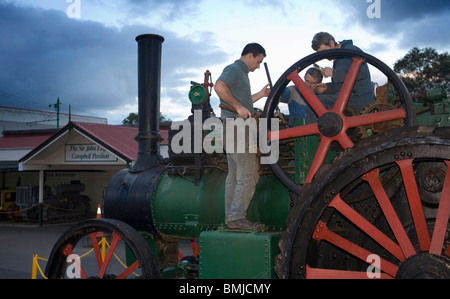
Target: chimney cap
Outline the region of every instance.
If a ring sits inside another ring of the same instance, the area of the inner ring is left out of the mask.
[[[156,34],[141,34],[136,37],[136,41],[139,42],[140,40],[147,39],[160,39],[162,43],[163,41],[164,43],[164,37],[161,36]]]

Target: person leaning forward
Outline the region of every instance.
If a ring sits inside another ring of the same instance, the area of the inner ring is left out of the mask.
[[[332,108],[336,102],[352,63],[352,59],[348,57],[334,59],[333,68],[326,67],[321,70],[324,77],[331,77],[332,81],[329,83],[318,83],[315,88],[316,92],[320,94],[318,98],[326,108]],[[374,102],[374,87],[371,78],[370,72],[367,63],[363,63],[357,77],[351,94],[347,106],[357,113]],[[354,45],[352,40],[345,40],[337,43],[332,35],[326,32],[318,32],[313,38],[311,46],[316,52],[332,49],[348,49],[363,52],[361,49]],[[306,113],[306,124],[314,123],[318,118],[308,105]]]
[[[253,103],[264,97],[266,97],[270,94],[269,84],[265,85],[260,91],[252,95],[248,74],[258,69],[266,56],[265,49],[260,45],[256,43],[252,43],[245,46],[239,59],[225,68],[216,83],[214,88],[221,101],[221,114],[222,119],[250,118],[255,114]],[[225,223],[228,228],[233,229],[249,229],[253,228],[255,224],[249,221],[245,215],[255,192],[257,183],[259,179],[259,162],[257,153],[251,153],[248,149],[248,140],[236,140],[237,135],[233,131],[234,137],[234,143],[241,142],[246,142],[246,150],[243,154],[233,151],[227,151],[228,173],[226,180],[225,193]],[[223,140],[226,140],[225,135],[228,133],[225,131]]]

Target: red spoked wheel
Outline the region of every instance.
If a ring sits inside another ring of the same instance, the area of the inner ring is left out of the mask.
[[[449,224],[450,206],[450,128],[419,127],[393,129],[389,132],[365,139],[331,163],[321,168],[312,182],[304,187],[300,195],[306,199],[306,205],[292,208],[288,218],[287,230],[283,234],[280,244],[281,253],[277,259],[276,271],[280,277],[293,278],[450,278],[450,228]]]
[[[319,52],[306,57],[295,64],[282,75],[273,88],[264,108],[263,117],[273,118],[275,114],[285,88],[292,82],[318,117],[318,121],[314,123],[280,130],[276,132],[269,132],[269,141],[277,140],[284,141],[311,135],[320,135],[320,142],[314,153],[314,158],[309,168],[304,182],[296,182],[293,178],[293,173],[297,174],[302,171],[299,165],[295,165],[294,169],[279,162],[271,165],[272,170],[285,186],[298,195],[303,184],[309,183],[317,171],[324,162],[333,142],[338,143],[343,150],[354,146],[354,142],[349,135],[349,129],[398,120],[403,120],[403,126],[408,127],[414,125],[414,111],[409,95],[403,83],[393,71],[381,61],[370,55],[359,51],[339,49]],[[392,85],[395,91],[395,97],[390,110],[379,111],[363,115],[347,115],[348,103],[360,70],[364,63],[370,65],[387,78],[387,82]],[[334,105],[331,109],[327,109],[313,92],[309,89],[304,80],[300,76],[301,71],[324,59],[331,60],[338,58],[347,58],[353,60],[342,88]]]
[[[111,219],[90,219],[81,222],[68,229],[55,244],[48,260],[45,272],[45,276],[50,279],[78,278],[115,279],[136,278],[153,279],[160,278],[159,270],[154,256],[149,246],[141,234],[128,225],[120,221]]]

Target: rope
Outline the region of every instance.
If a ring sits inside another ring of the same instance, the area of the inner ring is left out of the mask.
[[[47,278],[44,274],[40,266],[39,265],[38,260],[49,261],[46,259],[44,259],[40,257],[36,254],[33,255],[32,273],[32,279],[37,279],[37,271],[38,269],[41,275],[44,279],[48,279]]]
[[[32,274],[32,279],[37,279],[37,271],[40,271],[39,272],[44,279],[48,279],[44,274],[40,266],[39,265],[38,260],[42,260],[48,262],[48,260],[40,257],[36,254],[33,255]],[[103,244],[103,241],[109,249],[110,245],[107,241],[105,237],[101,237],[103,238],[98,242],[98,246]],[[121,265],[126,269],[128,268],[125,263],[122,262],[120,258],[115,254],[117,253],[113,253],[114,256]],[[92,249],[83,254],[83,255],[79,256],[80,259],[83,258],[95,250],[94,249],[93,247]],[[131,273],[137,277],[141,276],[133,272]],[[104,256],[102,256],[102,260],[104,260]]]
[[[0,214],[10,214],[23,212],[37,207],[40,205],[51,209],[67,211],[79,211],[84,210],[87,208],[85,207],[83,208],[69,209],[58,207],[53,206],[43,203],[40,203],[36,204],[26,208],[18,210],[6,212],[0,212]]]
[[[26,211],[36,207],[40,205],[39,204],[35,204],[37,205],[34,205],[24,209],[18,210],[7,212],[0,212],[0,214],[7,214],[18,213],[22,211]]]

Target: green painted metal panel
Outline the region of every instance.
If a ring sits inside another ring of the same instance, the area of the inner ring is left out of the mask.
[[[198,239],[200,232],[216,230],[224,225],[224,191],[227,172],[216,169],[208,169],[203,175],[198,186],[191,181],[192,177],[166,174],[160,179],[153,195],[152,206],[152,215],[156,229],[166,236],[177,238],[193,238]],[[282,231],[285,227],[285,222],[289,209],[289,198],[288,191],[274,175],[260,176],[255,194],[248,210],[247,217],[252,221],[264,223],[269,230]]]
[[[269,279],[276,278],[274,271],[274,263],[276,255],[279,253],[278,243],[281,233],[277,232],[259,233],[243,231],[239,232],[235,231],[217,231],[213,232],[202,232],[200,235],[200,242],[199,279]]]

